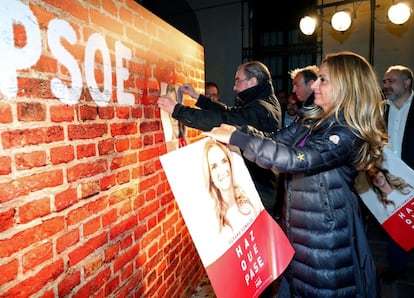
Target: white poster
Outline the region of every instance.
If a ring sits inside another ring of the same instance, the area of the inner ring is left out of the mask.
[[[356,181],[356,188],[365,204],[376,219],[393,239],[403,248],[407,251],[411,250],[414,246],[414,171],[404,163],[401,159],[394,155],[389,148],[384,148],[384,160],[382,166],[366,172],[361,172]]]
[[[167,176],[170,186],[217,297],[256,297],[275,279],[285,270],[293,255],[293,249],[280,227],[265,210],[250,175],[240,154],[229,149],[229,147],[210,138],[205,138],[160,157],[161,162]]]

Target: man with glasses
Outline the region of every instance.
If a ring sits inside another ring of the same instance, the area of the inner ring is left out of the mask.
[[[262,63],[258,61],[252,61],[241,65],[237,69],[235,75],[235,81],[233,89],[237,94],[236,105],[232,106],[227,105],[222,102],[216,102],[205,96],[196,92],[191,84],[184,84],[179,87],[182,92],[189,95],[197,100],[195,105],[199,108],[191,107],[179,104],[167,96],[160,96],[158,100],[158,106],[165,111],[171,114],[173,118],[181,121],[184,125],[204,131],[209,131],[214,127],[220,126],[223,123],[234,125],[249,125],[254,127],[261,131],[271,133],[275,132],[281,127],[282,123],[281,107],[275,95],[271,75],[267,67]],[[270,170],[264,169],[251,162],[246,160],[247,166],[266,210],[274,217],[276,203],[278,175]]]
[[[217,84],[213,82],[210,81],[205,83],[205,96],[209,97],[210,99],[214,101],[218,101],[220,100],[219,93],[219,88]]]
[[[298,116],[299,102],[295,93],[291,93],[288,98],[286,106],[286,110],[283,115],[283,126],[289,126]]]
[[[173,118],[181,121],[184,125],[204,131],[209,131],[214,127],[220,126],[223,123],[234,125],[249,125],[254,127],[263,132],[272,133],[276,132],[282,126],[282,116],[280,103],[276,97],[274,91],[271,74],[267,67],[262,63],[258,61],[251,61],[238,66],[235,75],[235,79],[233,89],[237,94],[236,105],[230,106],[223,103],[214,101],[207,97],[196,92],[191,84],[184,84],[179,88],[182,92],[197,100],[195,105],[199,108],[190,107],[176,102],[167,96],[160,96],[158,100],[158,106],[165,111],[171,114]],[[269,169],[264,169],[260,167],[255,163],[244,159],[248,169],[264,207],[271,216],[276,219],[276,204],[277,200],[283,200],[283,197],[277,198],[278,174]],[[260,298],[273,297],[273,284],[271,284],[261,293]]]
[[[294,69],[290,72],[290,76],[292,80],[293,90],[292,88],[292,93],[295,93],[298,99],[302,104],[304,106],[308,106],[313,104],[314,98],[313,91],[311,88],[312,84],[317,80],[319,70],[316,65],[311,65],[301,68]]]

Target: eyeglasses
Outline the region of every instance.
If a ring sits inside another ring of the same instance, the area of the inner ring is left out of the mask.
[[[243,79],[237,79],[239,78],[235,79],[234,85],[236,85],[236,86],[240,83],[244,81],[246,81],[251,80],[247,78]]]
[[[214,93],[207,93],[204,95],[210,98],[218,98],[218,94]]]

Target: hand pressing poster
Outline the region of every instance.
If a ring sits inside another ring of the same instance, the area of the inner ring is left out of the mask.
[[[210,138],[205,138],[160,157],[161,162],[178,205],[217,297],[258,297],[265,288],[283,272],[293,257],[294,251],[280,227],[265,210],[248,171],[240,154],[232,151],[228,147]]]
[[[389,148],[384,148],[384,160],[382,166],[360,174],[357,180],[356,188],[365,204],[378,221],[386,231],[404,250],[409,251],[414,247],[414,171],[404,163],[401,159],[394,155]]]
[[[167,146],[167,151],[169,152],[177,149],[186,145],[185,134],[185,126],[179,121],[175,119],[167,112],[161,109],[160,113],[161,121],[163,128],[165,141]],[[161,94],[167,96],[171,98],[178,103],[182,103],[183,98],[181,92],[178,87],[170,84],[161,83]]]

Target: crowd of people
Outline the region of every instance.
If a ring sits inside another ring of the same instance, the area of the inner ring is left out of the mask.
[[[196,107],[189,107],[172,100],[167,96],[160,96],[157,106],[185,125],[202,130],[203,134],[221,143],[236,146],[241,152],[266,210],[277,220],[281,217],[280,223],[296,252],[281,280],[278,297],[379,297],[379,285],[375,265],[364,228],[364,218],[361,214],[361,200],[353,185],[359,172],[376,173],[383,160],[382,149],[387,146],[414,170],[414,138],[408,136],[414,127],[413,82],[413,73],[408,67],[399,65],[391,66],[384,74],[382,87],[374,69],[364,57],[355,53],[347,51],[327,54],[319,66],[311,65],[291,70],[292,90],[281,103],[275,94],[270,73],[267,66],[257,60],[240,65],[236,71],[233,89],[237,94],[236,105],[228,106],[206,94],[218,94],[218,89],[199,94],[194,89],[191,84],[183,84],[180,88],[182,92],[196,99]],[[390,271],[388,279],[406,271],[408,254],[390,239],[389,243]],[[272,288],[268,287],[260,297],[272,297]],[[226,211],[220,210],[221,222],[226,226]],[[388,205],[387,201],[383,199],[382,204]]]

